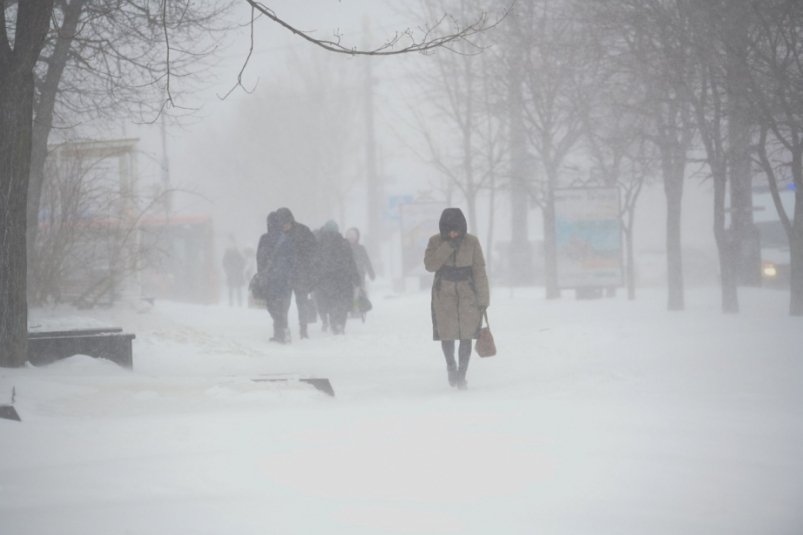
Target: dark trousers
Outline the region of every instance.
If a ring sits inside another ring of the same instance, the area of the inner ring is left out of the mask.
[[[343,334],[344,332],[349,310],[352,303],[351,297],[339,292],[333,291],[331,287],[317,290],[316,293],[316,300],[318,304],[318,311],[324,325],[330,326],[334,334]]]
[[[267,302],[267,308],[273,321],[274,338],[280,335],[283,337],[288,327],[288,315],[291,302],[291,291],[288,287],[288,289],[274,294],[268,297]]]
[[[294,289],[293,292],[295,299],[298,317],[299,325],[302,331],[306,333],[306,326],[310,321],[313,309],[313,305],[308,292],[297,289]]]

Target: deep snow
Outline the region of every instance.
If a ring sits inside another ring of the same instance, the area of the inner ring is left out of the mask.
[[[0,534],[9,535],[346,533],[350,534],[463,533],[490,534],[803,534],[803,319],[787,317],[787,294],[763,289],[742,289],[740,315],[720,314],[717,288],[688,290],[685,312],[667,312],[663,290],[640,290],[639,298],[576,301],[569,292],[559,301],[544,301],[541,289],[496,289],[489,312],[500,355],[489,359],[472,358],[468,392],[449,389],[439,346],[431,341],[428,295],[374,294],[375,307],[365,324],[350,320],[345,337],[333,337],[312,326],[312,338],[284,347],[269,343],[268,314],[263,310],[159,302],[147,313],[128,308],[85,312],[64,309],[31,311],[31,324],[40,329],[117,325],[136,334],[133,372],[82,355],[43,368],[0,369],[0,403],[7,403],[13,386],[22,423],[0,420]],[[337,394],[334,399],[291,379],[301,377],[329,377]],[[285,383],[252,381],[264,376],[289,378]]]

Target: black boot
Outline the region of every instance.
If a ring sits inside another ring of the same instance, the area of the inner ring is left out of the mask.
[[[282,344],[289,344],[291,339],[289,329],[285,328],[274,328],[274,335],[270,339],[270,341]]]
[[[269,340],[272,342],[283,343],[283,329],[274,325],[273,330],[273,334],[271,338]]]

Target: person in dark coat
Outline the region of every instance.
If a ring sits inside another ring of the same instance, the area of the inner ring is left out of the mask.
[[[267,232],[261,236],[257,250],[257,272],[261,278],[262,290],[266,301],[267,309],[273,321],[273,335],[269,340],[280,343],[289,343],[288,316],[292,293],[291,282],[290,243],[282,231],[276,212],[271,212],[267,218]]]
[[[462,389],[466,389],[466,377],[471,351],[471,340],[478,337],[483,315],[489,304],[490,294],[483,253],[479,240],[467,232],[467,221],[459,208],[447,208],[442,213],[439,224],[440,232],[430,238],[425,254],[424,262],[426,270],[435,273],[433,284],[431,305],[434,340],[440,340],[446,361],[449,384]],[[454,362],[455,340],[459,340],[459,363]]]
[[[375,278],[375,273],[369,256],[365,247],[360,242],[360,232],[355,226],[347,230],[345,238],[349,241],[360,278],[361,286],[365,287],[365,280],[366,274],[372,282]]]
[[[351,317],[361,317],[364,321],[366,312],[371,307],[366,284],[366,274],[371,281],[375,280],[375,274],[372,263],[365,247],[360,242],[360,231],[355,226],[346,231],[346,238],[350,244],[359,275],[360,284],[355,293],[354,301],[351,313]]]
[[[237,306],[242,306],[242,289],[245,284],[245,258],[239,250],[233,237],[230,237],[229,244],[224,253],[222,264],[224,270],[228,291],[229,306],[234,306],[236,300]]]
[[[280,253],[283,261],[287,262],[290,267],[290,274],[289,283],[294,296],[298,313],[300,338],[308,338],[307,324],[315,320],[315,309],[310,297],[314,280],[313,275],[313,263],[317,247],[316,238],[307,226],[296,222],[292,212],[284,206],[276,211],[277,221],[281,228],[283,236],[288,240],[289,245],[274,254],[274,258]]]
[[[318,301],[320,314],[327,322],[334,334],[344,334],[348,313],[352,305],[354,290],[360,284],[359,274],[350,245],[340,234],[337,224],[333,221],[329,221],[321,229],[319,233],[319,244],[316,265],[317,282],[316,287],[316,297]]]

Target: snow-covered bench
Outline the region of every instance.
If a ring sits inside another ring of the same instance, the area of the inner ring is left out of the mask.
[[[123,333],[121,328],[104,328],[100,329],[82,329],[63,331],[28,332],[28,361],[34,365],[45,365],[78,354],[107,359],[127,368],[133,368],[132,344],[135,334]]]

